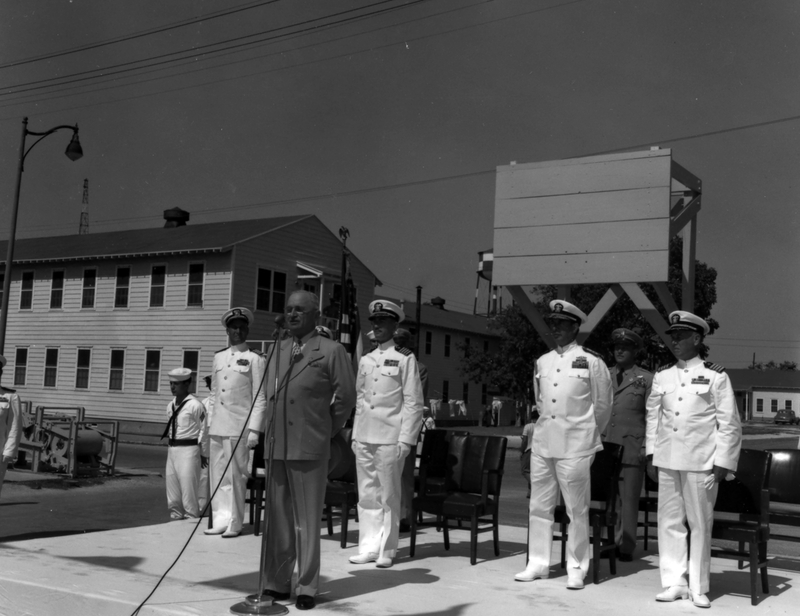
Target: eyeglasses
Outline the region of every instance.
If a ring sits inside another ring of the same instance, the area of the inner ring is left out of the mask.
[[[288,315],[297,314],[302,315],[307,313],[308,311],[301,308],[291,307],[287,307],[284,314]]]

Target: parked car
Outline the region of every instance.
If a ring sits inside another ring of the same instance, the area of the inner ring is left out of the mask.
[[[788,409],[778,410],[774,418],[774,424],[785,424],[789,425],[796,424],[800,424],[800,419],[793,410]]]

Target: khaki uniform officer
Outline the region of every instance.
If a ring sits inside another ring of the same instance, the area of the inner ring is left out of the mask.
[[[178,368],[168,372],[171,390],[175,397],[167,407],[166,412],[169,419],[162,438],[169,437],[169,446],[165,477],[168,506],[171,519],[197,518],[200,514],[199,501],[200,489],[199,484],[201,469],[208,466],[208,444],[206,424],[206,410],[202,403],[189,393],[192,376],[192,371],[188,368]]]
[[[653,374],[635,364],[637,355],[644,345],[641,337],[630,329],[620,328],[612,332],[616,365],[610,372],[614,393],[611,417],[602,437],[603,441],[624,446],[619,486],[621,506],[621,514],[617,519],[617,542],[620,561],[632,561],[636,543],[640,497],[644,475],[644,458],[643,451],[646,421],[646,401],[650,392]]]
[[[225,538],[237,537],[241,532],[244,516],[248,453],[242,435],[249,413],[264,412],[266,402],[263,384],[265,369],[265,360],[261,355],[250,350],[246,343],[250,325],[254,320],[252,312],[245,308],[237,307],[226,312],[222,317],[231,344],[229,348],[217,352],[213,361],[211,390],[213,399],[209,428],[210,440],[210,480],[212,493],[219,486],[212,500],[212,527],[205,530],[205,534],[222,534]],[[231,465],[224,471],[229,460]]]
[[[22,432],[22,425],[21,406],[19,397],[14,390],[0,386],[0,491],[1,491],[8,464],[13,463],[16,459]],[[0,375],[6,363],[6,358],[0,354]]]
[[[570,521],[566,548],[568,580],[567,588],[582,589],[590,558],[588,510],[590,502],[590,468],[596,452],[602,450],[600,435],[609,420],[613,395],[609,373],[604,361],[596,354],[575,342],[580,325],[586,321],[586,315],[575,306],[563,300],[555,300],[550,303],[549,322],[557,348],[538,359],[534,373],[535,402],[541,414],[532,437],[530,474],[531,480],[531,496],[529,510],[529,547],[527,568],[514,577],[519,581],[531,581],[549,576],[553,531],[554,512],[560,488]]]
[[[653,465],[658,468],[659,487],[658,500],[658,525],[659,561],[663,591],[655,597],[659,602],[690,598],[697,607],[709,607],[710,543],[714,509],[719,484],[729,472],[736,469],[741,447],[741,424],[730,380],[722,367],[703,361],[699,356],[704,337],[711,329],[703,319],[686,311],[674,311],[669,317],[671,325],[667,330],[672,339],[672,349],[677,361],[659,369],[654,376],[651,393],[647,401],[646,453],[653,456]],[[691,552],[687,554],[687,520],[691,537]]]
[[[422,422],[423,394],[416,360],[410,349],[395,346],[392,336],[405,316],[401,308],[392,302],[385,300],[375,300],[369,306],[377,348],[361,358],[356,381],[357,402],[353,433],[353,449],[356,456],[359,502],[359,554],[350,558],[350,562],[358,565],[375,561],[379,568],[391,567],[398,543],[401,499],[401,476],[404,460],[415,446]]]

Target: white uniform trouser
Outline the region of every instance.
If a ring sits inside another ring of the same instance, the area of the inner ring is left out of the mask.
[[[558,502],[559,488],[563,495],[566,511],[570,519],[566,549],[567,566],[570,573],[579,567],[584,577],[588,570],[590,558],[589,527],[588,513],[590,504],[590,468],[595,454],[574,458],[545,458],[531,451],[531,496],[529,508],[529,535],[528,568],[547,574],[550,565],[553,535],[554,510]]]
[[[677,585],[688,585],[693,594],[706,594],[709,589],[711,537],[714,506],[719,486],[714,482],[712,489],[707,489],[704,483],[710,471],[676,471],[659,467],[658,518],[658,531],[659,561],[662,586],[666,588]],[[691,538],[691,554],[687,548],[687,531],[684,521],[688,521]]]
[[[212,501],[213,516],[212,527],[216,529],[226,528],[232,532],[238,532],[242,529],[245,507],[245,496],[248,473],[247,465],[248,459],[248,450],[243,438],[236,447],[238,437],[229,437],[211,436],[209,451],[210,478],[212,494],[218,483],[219,487]],[[231,463],[226,473],[222,474],[229,459]]]
[[[399,538],[399,531],[401,496],[401,476],[404,459],[398,459],[398,444],[375,444],[354,442],[353,446],[356,462],[359,500],[358,504],[359,524],[359,554],[375,553],[380,557],[395,558]]]
[[[181,519],[185,517],[199,517],[198,496],[198,488],[200,469],[200,448],[196,446],[172,446],[168,448],[168,455],[166,467],[166,488],[168,508],[172,519]]]
[[[198,503],[200,514],[205,516],[209,513],[203,514],[210,497],[209,480],[209,476],[210,464],[203,468],[201,466],[198,487]]]

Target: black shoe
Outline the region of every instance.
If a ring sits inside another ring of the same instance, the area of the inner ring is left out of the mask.
[[[282,592],[268,589],[264,590],[263,594],[273,597],[273,599],[278,600],[286,600],[290,598],[290,592]]]
[[[411,530],[410,524],[405,520],[401,520],[399,524],[399,532],[402,533],[409,533]]]
[[[618,558],[621,562],[632,562],[634,559],[632,554],[624,553],[619,553]]]
[[[315,597],[308,595],[301,595],[303,594],[297,596],[296,604],[296,608],[300,610],[307,610],[315,608]]]

